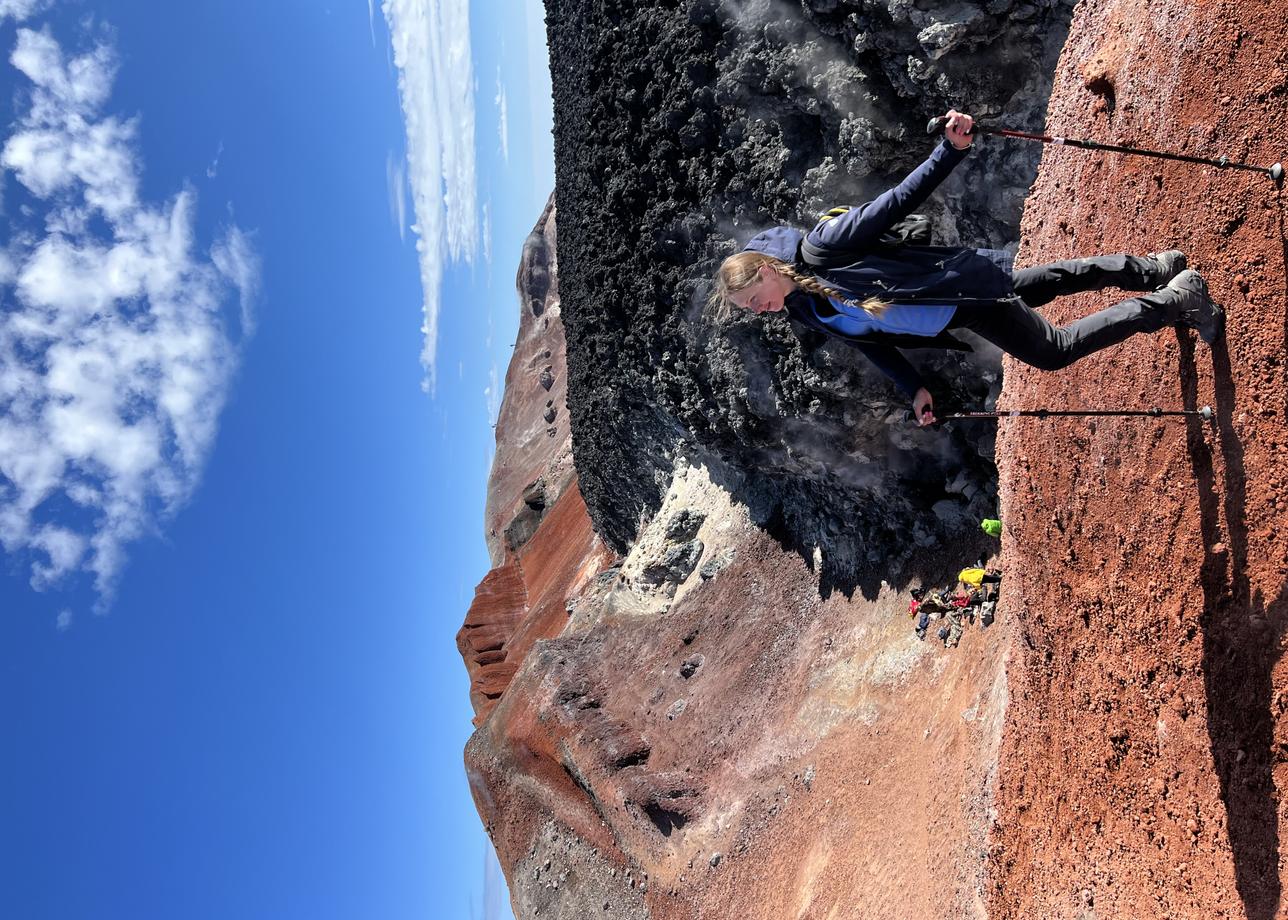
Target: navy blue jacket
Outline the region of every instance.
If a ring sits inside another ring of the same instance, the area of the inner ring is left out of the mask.
[[[958,151],[945,138],[922,164],[898,185],[872,201],[819,223],[807,235],[792,227],[776,227],[758,234],[745,247],[801,266],[853,300],[877,297],[889,303],[959,305],[969,303],[994,302],[1015,296],[1005,253],[958,247],[881,246],[879,237],[919,207],[969,151]],[[836,312],[827,300],[795,290],[784,303],[789,316],[808,327],[857,347],[910,397],[924,385],[920,375],[896,348],[969,348],[946,331],[933,337],[876,333],[847,337],[822,323],[820,316]],[[822,269],[805,265],[799,249],[805,239],[824,253],[853,254],[853,262],[842,267]]]

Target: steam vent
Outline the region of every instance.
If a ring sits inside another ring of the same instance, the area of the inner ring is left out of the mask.
[[[969,0],[948,4],[894,0],[688,0],[645,4],[546,0],[555,111],[557,188],[523,250],[518,272],[521,330],[507,378],[485,524],[493,561],[458,634],[477,720],[464,756],[475,800],[505,870],[516,917],[570,920],[843,920],[863,918],[1273,918],[1281,915],[1287,824],[1280,791],[1288,781],[1288,428],[1285,193],[1264,173],[987,136],[924,207],[937,243],[1011,249],[1021,267],[1097,253],[1184,250],[1227,312],[1226,336],[1210,348],[1185,328],[1136,337],[1057,373],[1034,370],[977,341],[975,351],[909,351],[945,408],[1212,409],[1211,416],[1019,418],[912,426],[907,401],[861,354],[774,314],[716,323],[705,305],[714,266],[765,226],[809,226],[831,205],[863,203],[897,182],[931,152],[926,119],[956,107],[988,126],[1269,166],[1288,157],[1288,11],[1283,0]],[[958,571],[979,561],[1004,573],[993,622],[965,622],[958,645],[914,633],[911,590],[956,586]],[[1064,323],[1113,302],[1108,291],[1058,299],[1044,313]],[[984,517],[1003,521],[1000,540],[980,529]]]

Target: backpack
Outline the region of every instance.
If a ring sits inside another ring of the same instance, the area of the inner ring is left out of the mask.
[[[894,249],[906,246],[927,246],[932,244],[931,221],[926,215],[914,213],[895,223],[878,238],[876,249]],[[814,245],[805,240],[801,242],[800,252],[802,260],[807,266],[822,269],[837,268],[852,264],[856,260],[853,252],[837,251]],[[838,206],[821,215],[818,225],[849,211],[851,206]]]

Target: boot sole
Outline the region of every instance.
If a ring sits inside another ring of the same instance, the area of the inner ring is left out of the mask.
[[[1225,321],[1225,313],[1221,306],[1212,301],[1212,315],[1195,327],[1200,338],[1209,346],[1214,344],[1223,336]]]
[[[1173,278],[1165,287],[1179,292],[1201,296],[1210,306],[1210,314],[1197,322],[1183,321],[1177,325],[1195,330],[1201,340],[1210,346],[1220,339],[1224,330],[1225,314],[1223,308],[1211,298],[1206,280],[1196,271],[1187,269]]]

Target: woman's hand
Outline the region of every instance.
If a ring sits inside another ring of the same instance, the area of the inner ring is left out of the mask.
[[[944,131],[945,135],[949,141],[956,149],[963,150],[969,148],[973,143],[973,137],[970,132],[973,128],[973,118],[969,115],[950,109],[945,117],[947,120]]]
[[[934,425],[936,421],[933,411],[933,400],[931,394],[923,387],[916,392],[913,399],[913,416],[918,426]]]

